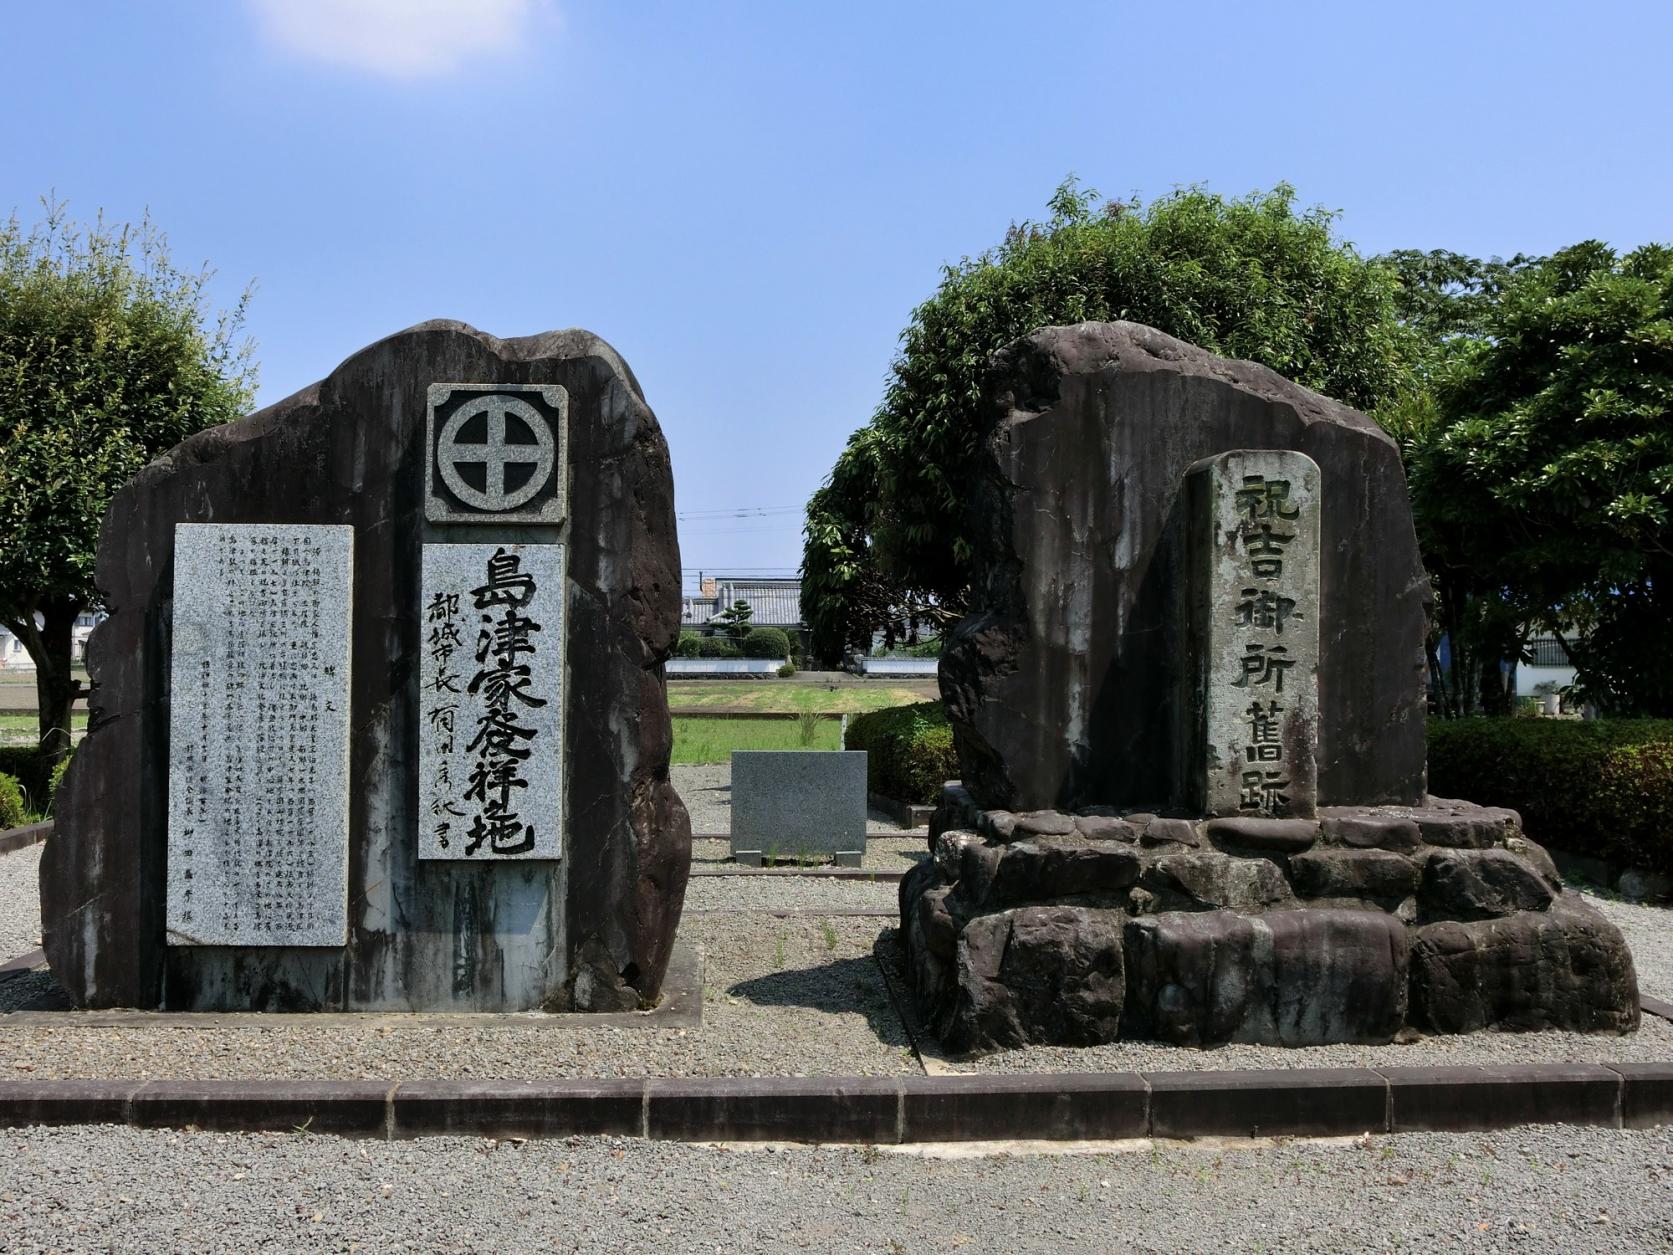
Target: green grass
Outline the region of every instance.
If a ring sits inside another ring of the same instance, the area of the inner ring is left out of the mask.
[[[818,684],[776,679],[760,681],[717,681],[669,680],[669,705],[676,710],[727,708],[790,714],[805,709],[833,713],[856,713],[936,699],[938,692],[936,681],[890,684],[874,682],[846,685],[834,689]]]
[[[732,750],[794,750],[808,748],[824,750],[839,750],[840,725],[836,721],[824,720],[817,725],[813,746],[803,745],[798,720],[788,716],[780,720],[711,718],[676,718],[673,722],[674,735],[672,761],[676,763],[728,764]]]
[[[37,715],[32,712],[22,713],[0,713],[0,745],[19,746],[36,744],[39,736],[39,724]],[[77,740],[86,733],[89,715],[84,711],[74,711],[72,715],[72,736]]]

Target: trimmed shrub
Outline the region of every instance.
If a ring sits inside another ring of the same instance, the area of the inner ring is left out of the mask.
[[[742,641],[742,650],[745,657],[756,659],[768,659],[787,660],[790,649],[789,637],[781,629],[767,627],[757,627],[749,630]]]
[[[1429,786],[1432,794],[1517,809],[1531,839],[1566,852],[1657,872],[1673,872],[1673,720],[1569,720],[1473,718],[1429,723]]]
[[[675,650],[675,656],[681,658],[696,658],[701,656],[700,652],[703,638],[699,633],[692,631],[681,631]]]
[[[26,811],[23,790],[18,780],[11,775],[0,773],[0,831],[22,826],[26,819]]]
[[[796,674],[797,670],[796,664],[792,661],[787,661],[778,668],[777,675],[781,678],[788,678],[792,677]]]
[[[0,773],[11,777],[20,785],[27,803],[39,802],[43,809],[50,798],[52,786],[51,773],[47,759],[36,746],[0,748]]]
[[[738,658],[743,656],[742,651],[737,641],[723,637],[705,637],[700,641],[698,657],[707,658]]]
[[[916,804],[936,804],[945,783],[959,774],[950,725],[939,701],[882,710],[849,718],[844,748],[868,752],[868,790],[898,801]]]

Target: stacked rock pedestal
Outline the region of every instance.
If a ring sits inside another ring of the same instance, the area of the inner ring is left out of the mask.
[[[1617,929],[1563,885],[1546,851],[1523,835],[1516,812],[1433,798],[1421,807],[1323,808],[1316,819],[1216,818],[1202,820],[1102,808],[1093,813],[983,811],[964,788],[950,785],[931,827],[934,855],[902,882],[901,904],[911,975],[932,1028],[953,1051],[989,1050],[1042,1042],[1083,1045],[1134,1037],[1187,1045],[1245,1042],[1291,1045],[1390,1041],[1404,1030],[1449,1034],[1487,1028],[1629,1032],[1638,1024],[1637,988],[1631,959]]]
[[[911,977],[930,1027],[955,1052],[1146,1038],[1181,1044],[1386,1042],[1405,1032],[1447,1033],[1489,1028],[1632,1032],[1640,1019],[1633,961],[1618,930],[1571,892],[1514,812],[1428,797],[1424,781],[1423,616],[1426,591],[1396,446],[1371,420],[1249,363],[1230,362],[1132,323],[1047,328],[1003,350],[994,361],[985,449],[969,491],[976,542],[973,606],[950,637],[940,676],[965,779],[949,788],[931,826],[932,856],[901,884],[902,933]]]

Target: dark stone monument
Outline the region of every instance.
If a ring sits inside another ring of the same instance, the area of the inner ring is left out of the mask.
[[[363,349],[322,382],[242,421],[196,435],[141,472],[110,507],[98,552],[97,580],[110,614],[90,643],[92,725],[68,775],[40,871],[45,949],[57,980],[79,1006],[199,1010],[624,1010],[657,1001],[689,874],[689,818],[667,779],[672,732],[660,669],[677,636],[680,577],[668,449],[632,373],[608,345],[580,330],[502,341],[455,322],[430,322]]]
[[[1121,323],[1046,328],[1003,349],[995,358],[979,467],[967,488],[977,544],[973,605],[952,634],[939,671],[963,772],[931,822],[932,857],[901,884],[902,929],[913,982],[930,1024],[953,1051],[1150,1037],[1180,1044],[1386,1042],[1402,1031],[1456,1032],[1489,1027],[1631,1032],[1640,1018],[1633,961],[1618,931],[1561,883],[1545,851],[1524,836],[1516,813],[1428,797],[1425,786],[1424,621],[1427,590],[1396,445],[1370,419],[1250,363],[1222,359],[1146,327]]]

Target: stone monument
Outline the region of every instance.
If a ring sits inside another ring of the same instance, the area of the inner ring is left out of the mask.
[[[1180,1044],[1386,1042],[1403,1032],[1448,1033],[1490,1028],[1631,1032],[1640,1018],[1633,961],[1617,929],[1562,884],[1546,852],[1523,834],[1516,813],[1426,795],[1423,631],[1427,591],[1396,446],[1370,419],[1250,363],[1224,360],[1144,326],[1119,323],[1046,328],[1007,347],[994,360],[979,470],[966,490],[977,541],[972,608],[951,635],[939,674],[962,765],[930,827],[933,856],[901,884],[902,931],[912,980],[929,1023],[953,1051],[1150,1037]]]
[[[632,374],[610,346],[580,330],[502,341],[457,323],[430,322],[365,348],[320,383],[244,420],[194,436],[141,472],[112,503],[100,543],[96,578],[110,613],[90,643],[92,725],[67,777],[40,871],[45,948],[55,976],[78,1006],[214,1010],[629,1010],[657,1001],[689,874],[690,820],[667,778],[672,732],[660,668],[677,638],[680,577],[668,449]]]
[[[758,867],[768,860],[830,859],[839,866],[858,867],[863,863],[867,826],[867,755],[865,751],[792,750],[788,751],[732,751],[731,758],[732,811],[730,829],[730,855],[737,862]]]

